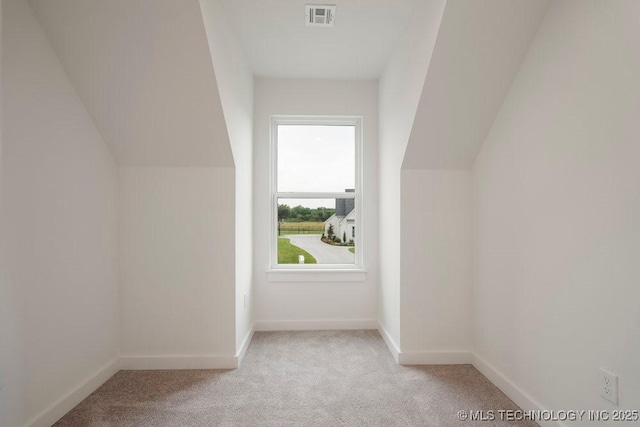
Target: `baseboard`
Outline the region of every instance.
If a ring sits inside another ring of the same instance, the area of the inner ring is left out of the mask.
[[[472,356],[470,352],[462,351],[425,351],[405,352],[401,351],[399,347],[394,341],[386,329],[378,322],[378,330],[396,362],[401,365],[427,365],[450,364],[472,364]]]
[[[239,356],[123,356],[108,363],[45,410],[24,425],[31,427],[50,427],[92,393],[120,370],[147,370],[170,369],[234,369],[238,367]],[[246,351],[253,335],[253,328],[243,343],[242,358]]]
[[[393,340],[387,330],[378,322],[377,328],[380,334],[392,355],[396,363],[399,363],[399,357],[400,351],[398,346]]]
[[[252,326],[250,330],[243,341],[243,342],[236,356],[238,361],[238,368],[241,364],[243,359],[246,354],[247,350],[255,332],[255,328]]]
[[[546,411],[547,409],[514,383],[505,375],[490,364],[476,353],[471,353],[473,366],[487,378],[492,383],[496,386],[515,403],[521,408],[526,411]],[[567,425],[559,421],[535,421],[542,427],[564,427]]]
[[[400,351],[398,355],[398,363],[401,365],[431,365],[454,364],[472,364],[472,356],[470,352],[460,351],[430,351],[408,352]]]
[[[256,321],[253,328],[257,331],[292,331],[315,330],[348,330],[371,329],[377,329],[377,323],[375,320],[363,319],[347,319],[343,320],[294,320],[272,321]]]
[[[238,356],[208,355],[204,356],[176,355],[174,356],[121,356],[121,370],[174,370],[197,369],[234,369],[238,367]]]
[[[31,427],[50,427],[120,370],[197,369],[236,369],[245,355],[255,331],[295,330],[376,329],[375,325],[396,362],[402,365],[441,364],[471,364],[521,408],[526,411],[543,411],[547,409],[515,384],[506,376],[477,354],[463,351],[443,352],[401,352],[385,328],[377,322],[366,320],[350,320],[346,321],[294,321],[256,322],[247,335],[237,355],[229,356],[124,356],[108,363],[48,408],[25,424]],[[537,421],[541,427],[567,427],[561,421]]]
[[[69,392],[47,409],[25,424],[29,427],[50,427],[92,393],[99,387],[120,370],[120,363],[119,359],[115,359],[105,365],[84,381]]]

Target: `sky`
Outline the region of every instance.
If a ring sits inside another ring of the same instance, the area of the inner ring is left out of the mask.
[[[279,125],[277,154],[278,158],[278,192],[343,192],[348,188],[355,188],[355,126]],[[292,207],[299,204],[309,207],[335,207],[335,200],[290,199],[285,202]]]

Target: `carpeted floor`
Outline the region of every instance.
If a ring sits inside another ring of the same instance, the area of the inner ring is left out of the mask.
[[[460,421],[457,416],[458,410],[513,410],[519,408],[471,365],[425,366],[408,367],[396,365],[377,331],[307,331],[303,332],[256,332],[241,367],[237,370],[121,371],[59,421],[55,426],[339,426],[536,426],[533,422],[521,423],[501,421]]]

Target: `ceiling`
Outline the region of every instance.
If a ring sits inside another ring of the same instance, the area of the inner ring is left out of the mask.
[[[288,78],[355,79],[377,78],[382,71],[398,39],[407,26],[415,6],[421,0],[331,0],[327,1],[281,0],[224,0],[224,5],[231,25],[237,34],[254,75],[261,77]],[[334,26],[326,28],[305,26],[304,11],[306,4],[333,4],[337,6]]]
[[[232,84],[219,84],[225,76],[237,77],[237,67],[223,66],[222,57],[231,65],[247,60],[254,75],[261,77],[309,79],[374,79],[379,77],[399,43],[418,51],[413,56],[427,55],[408,31],[411,23],[421,28],[429,22],[427,5],[435,0],[334,0],[337,7],[334,27],[322,28],[305,26],[303,0],[30,0],[46,34],[91,117],[120,164],[138,166],[233,166],[233,161],[219,86],[231,94],[236,90]],[[447,0],[415,116],[403,166],[407,169],[434,168],[456,169],[469,167],[488,132],[544,14],[548,0],[513,1],[507,0]],[[219,38],[227,41],[237,35],[240,46],[224,50],[224,43],[213,43],[208,39],[202,10],[221,11],[217,16],[232,29]],[[215,67],[224,72],[216,77]]]
[[[525,57],[545,14],[549,0],[514,1],[506,0],[448,0],[440,25],[436,43],[430,61],[403,162],[403,169],[470,169],[480,148],[484,142]]]
[[[233,160],[199,2],[193,0],[30,0],[31,4],[49,40],[86,108],[119,164],[137,166],[233,166]]]

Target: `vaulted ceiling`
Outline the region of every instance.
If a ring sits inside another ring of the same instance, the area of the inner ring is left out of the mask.
[[[91,117],[119,163],[125,165],[182,166],[233,166],[233,161],[215,76],[199,3],[193,0],[31,0],[32,5],[52,45]]]
[[[226,90],[225,102],[233,104],[237,88],[225,83],[233,80],[233,64],[249,63],[243,74],[284,78],[359,79],[379,77],[411,20],[434,21],[418,14],[427,0],[332,0],[337,7],[334,28],[305,27],[303,0],[29,0],[53,47],[96,125],[121,165],[186,166],[232,166],[234,162],[228,131],[231,122],[225,118],[220,92]],[[421,94],[405,155],[404,168],[469,169],[486,136],[540,24],[549,0],[447,0]],[[212,46],[212,14],[225,22],[238,43],[227,46]],[[230,127],[236,135],[240,126],[250,128],[250,123],[239,121]],[[224,67],[212,62],[234,56]],[[216,78],[215,68],[226,73],[223,79]]]
[[[518,72],[545,14],[549,0],[448,0],[441,21],[437,39],[429,65],[404,158],[403,169],[470,169]]]

